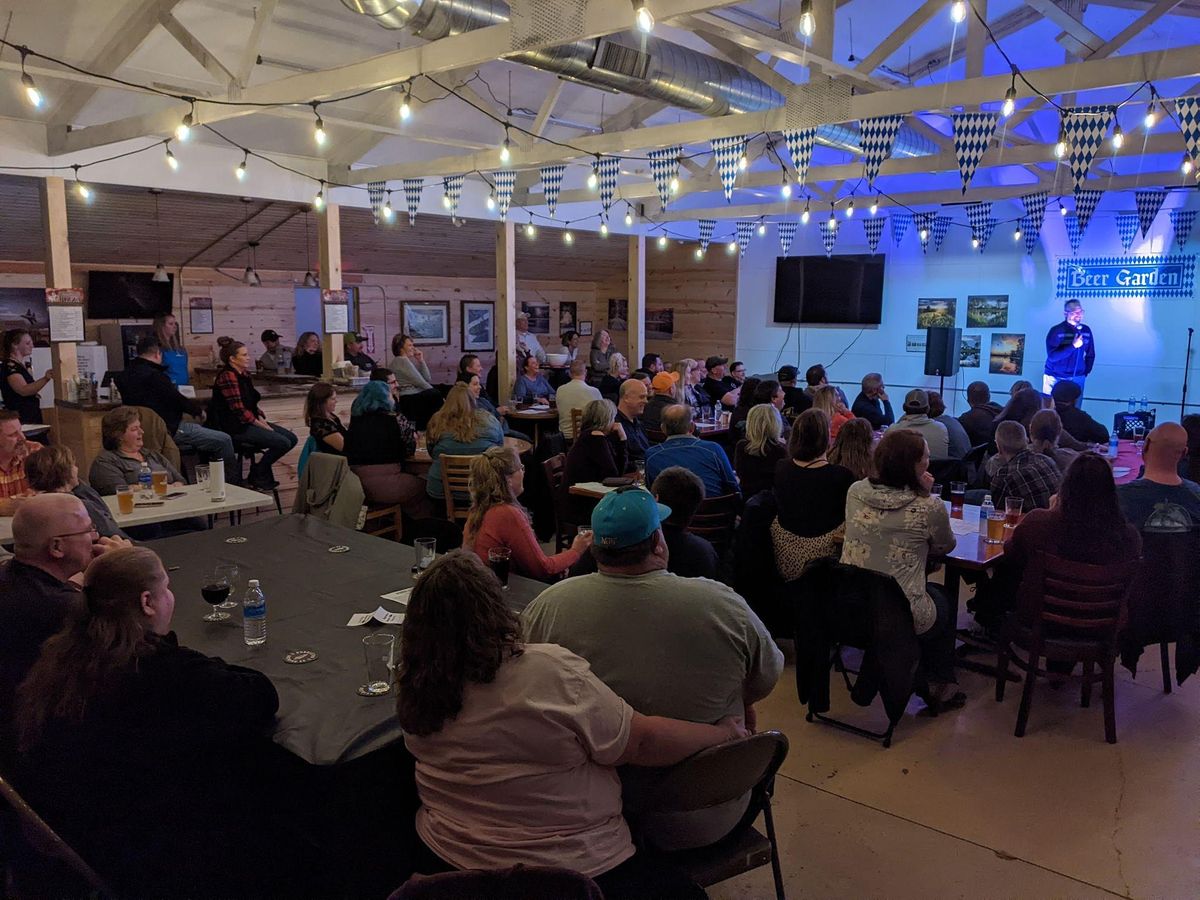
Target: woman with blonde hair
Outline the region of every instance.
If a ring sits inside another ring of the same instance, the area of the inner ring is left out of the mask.
[[[179,326],[176,318],[171,312],[154,318],[152,325],[153,332],[159,343],[162,355],[162,363],[167,369],[167,374],[172,382],[177,385],[188,385],[190,381],[188,355],[178,335]]]
[[[677,385],[680,395],[679,402],[692,407],[694,413],[698,414],[703,408],[712,406],[712,401],[700,384],[706,374],[706,370],[702,363],[695,359],[689,358],[684,358],[677,363],[676,370],[680,375]]]
[[[587,523],[595,503],[593,499],[569,495],[569,486],[585,482],[599,482],[625,474],[629,463],[626,433],[622,424],[615,421],[616,409],[611,400],[601,399],[588,402],[582,411],[579,433],[566,457],[562,487],[567,506],[571,511],[571,522]]]
[[[297,340],[296,346],[293,354],[293,369],[296,374],[319,378],[323,372],[323,353],[319,336],[314,332],[309,331],[301,334]]]
[[[874,435],[870,421],[864,418],[856,417],[842,426],[828,454],[830,464],[839,465],[849,470],[857,481],[871,476],[872,470],[872,456]]]
[[[813,407],[826,413],[830,422],[830,437],[836,439],[842,426],[853,419],[853,415],[840,400],[835,387],[828,385],[820,385],[813,390]]]
[[[599,389],[604,397],[616,402],[621,383],[627,379],[630,371],[628,362],[625,356],[619,352],[615,352],[610,357],[608,372],[602,380]]]
[[[477,455],[492,447],[502,445],[504,438],[500,423],[484,410],[475,408],[467,385],[459,382],[451,389],[441,409],[428,421],[427,444],[432,461],[425,490],[431,498],[444,501],[440,456],[445,455]]]
[[[746,419],[745,437],[737,443],[734,456],[734,467],[742,488],[743,496],[749,498],[762,491],[774,487],[776,465],[788,455],[782,439],[782,419],[777,409],[772,403],[761,403],[752,407]]]
[[[602,328],[597,331],[592,340],[589,358],[588,382],[597,388],[609,371],[611,358],[613,351],[611,345],[611,335],[607,329]]]
[[[570,548],[552,556],[545,555],[532,529],[528,513],[519,504],[517,499],[523,491],[525,469],[514,449],[502,446],[488,449],[472,460],[469,480],[470,508],[464,531],[464,547],[472,550],[485,562],[492,548],[505,547],[511,551],[511,571],[520,575],[546,581],[558,576],[576,563],[591,544],[591,535],[577,535]]]

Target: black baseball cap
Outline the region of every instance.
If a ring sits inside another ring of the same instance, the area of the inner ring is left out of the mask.
[[[280,337],[276,331],[269,329],[262,331],[260,338],[261,342],[276,341],[280,340]]]

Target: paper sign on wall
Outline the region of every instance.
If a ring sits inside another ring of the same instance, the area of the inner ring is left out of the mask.
[[[905,348],[907,353],[919,353],[924,354],[926,349],[927,337],[926,333],[912,334],[906,335],[906,341]]]
[[[326,334],[343,334],[349,331],[349,292],[344,290],[323,289],[321,293],[323,313],[323,329]]]
[[[85,340],[83,303],[84,299],[84,291],[74,288],[58,289],[50,288],[45,291],[49,318],[50,342],[81,342]]]
[[[191,334],[214,334],[213,302],[211,297],[193,297],[189,302],[189,329]]]

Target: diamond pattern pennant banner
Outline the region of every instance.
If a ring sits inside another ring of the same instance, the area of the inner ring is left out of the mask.
[[[746,141],[744,136],[715,138],[710,142],[717,162],[717,168],[724,190],[724,195],[727,202],[731,201],[734,187]]]
[[[1128,253],[1136,235],[1139,220],[1137,213],[1119,213],[1116,217],[1116,224],[1120,240],[1124,251]]]
[[[566,169],[565,165],[559,164],[542,167],[539,172],[543,188],[543,193],[550,217],[554,218],[556,214],[557,203]]]
[[[1077,253],[1079,247],[1083,236],[1083,232],[1080,226],[1079,219],[1076,214],[1068,214],[1064,219],[1064,223],[1069,242],[1073,253]]]
[[[716,225],[716,221],[711,219],[702,219],[698,221],[699,229],[699,244],[702,252],[706,252],[710,243]]]
[[[979,242],[979,248],[981,252],[985,249],[993,233],[997,223],[995,219],[989,216],[980,226],[979,230],[976,235]]]
[[[887,216],[876,216],[863,219],[863,225],[869,248],[872,255],[875,255],[887,220]]]
[[[382,209],[384,198],[386,191],[386,181],[377,181],[367,183],[370,205],[374,219],[374,223],[378,225],[382,216]]]
[[[603,211],[606,217],[612,203],[618,180],[620,160],[616,157],[602,156],[597,163],[597,170],[599,181],[599,192]]]
[[[1065,110],[1063,127],[1068,146],[1067,161],[1073,177],[1074,188],[1077,192],[1084,182],[1093,159],[1103,142],[1114,113],[1112,107],[1104,106],[1086,106]]]
[[[934,220],[932,230],[932,234],[935,252],[939,250],[947,234],[951,218],[944,215],[937,215]]]
[[[1135,192],[1135,200],[1142,238],[1146,238],[1147,234],[1165,199],[1166,191],[1162,189],[1155,189],[1151,190],[1141,190]]]
[[[1029,219],[1032,224],[1035,234],[1039,234],[1044,222],[1045,212],[1048,200],[1048,192],[1040,191],[1025,195],[1020,198]]]
[[[1089,222],[1097,207],[1103,192],[1099,190],[1076,188],[1075,193],[1075,210],[1079,220],[1080,235],[1086,233]]]
[[[1030,214],[1021,217],[1019,224],[1021,231],[1025,253],[1030,256],[1037,245],[1040,234],[1040,227]]]
[[[673,179],[677,179],[679,168],[679,159],[682,149],[679,145],[657,150],[653,150],[648,153],[650,170],[658,190],[661,205],[664,210],[667,208],[671,194],[670,186]]]
[[[501,220],[506,221],[516,180],[516,173],[512,170],[500,170],[493,173],[495,183],[496,201]]]
[[[973,239],[979,240],[980,236],[980,232],[984,223],[991,217],[992,204],[989,202],[980,202],[966,205],[966,212]]]
[[[899,246],[910,224],[912,224],[912,216],[907,213],[895,212],[890,217],[892,238],[895,244]]]
[[[795,221],[783,221],[778,224],[779,239],[782,253],[786,256],[789,252],[790,248],[798,229],[798,223]]]
[[[443,177],[444,196],[447,201],[445,204],[450,211],[452,219],[456,217],[463,185],[465,179],[463,174]]]
[[[735,222],[736,232],[736,241],[741,255],[743,255],[751,242],[756,223],[752,221],[744,221],[740,220]]]
[[[805,184],[807,173],[811,159],[816,133],[816,128],[807,128],[799,130],[787,130],[783,132],[797,177],[797,182],[801,187]]]
[[[1176,98],[1173,102],[1175,106],[1180,128],[1184,138],[1186,151],[1194,166],[1200,169],[1200,97],[1194,96]]]
[[[988,147],[991,138],[996,128],[998,119],[995,113],[978,112],[952,115],[954,147],[962,181],[962,193],[965,194],[981,159]]]
[[[923,252],[927,252],[927,250],[936,214],[933,212],[921,212],[914,215],[914,223],[917,230]]]
[[[819,223],[822,240],[826,253],[827,257],[831,256],[837,238],[838,228],[836,219],[830,218]]]
[[[403,181],[403,188],[406,200],[406,206],[408,213],[410,225],[414,225],[416,217],[420,204],[421,194],[423,187],[423,179],[417,178],[405,178]]]
[[[860,138],[864,160],[864,171],[868,182],[868,186],[872,186],[883,161],[890,157],[896,136],[903,121],[903,115],[892,115],[860,120]]]
[[[1174,238],[1179,250],[1183,249],[1188,240],[1198,212],[1194,210],[1170,210],[1169,216],[1174,232]]]

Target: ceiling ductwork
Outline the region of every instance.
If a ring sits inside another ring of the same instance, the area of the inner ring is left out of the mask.
[[[504,57],[587,85],[657,101],[709,117],[764,110],[784,105],[786,98],[744,69],[667,40],[626,33],[509,55]],[[383,28],[406,31],[430,41],[509,21],[509,5],[503,0],[341,0],[343,6],[371,18]],[[939,148],[905,124],[898,134],[893,151],[894,156],[923,156],[937,154]],[[843,125],[826,125],[818,129],[817,141],[823,145],[860,153],[858,131]]]

